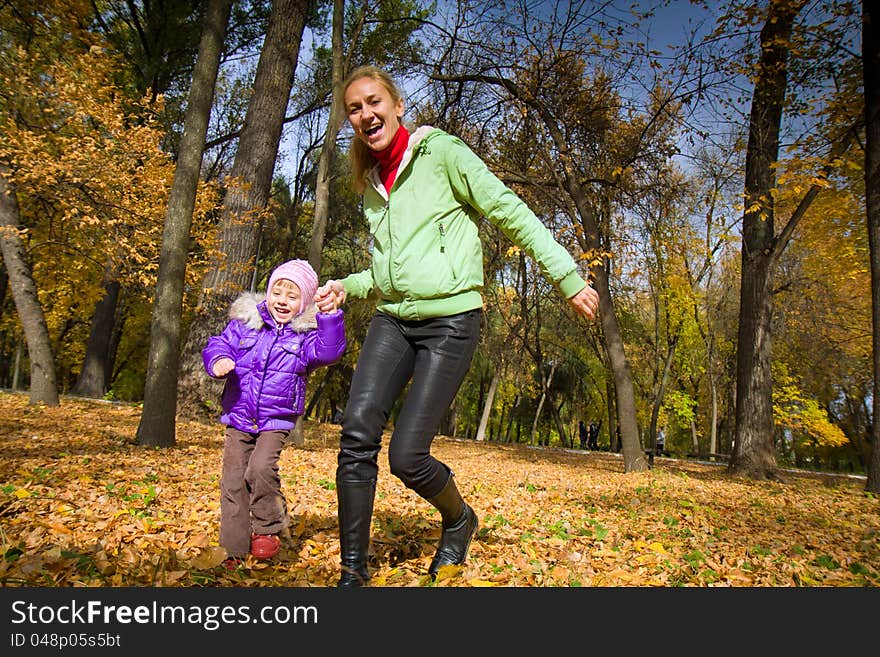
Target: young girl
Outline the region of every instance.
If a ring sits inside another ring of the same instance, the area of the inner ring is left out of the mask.
[[[210,337],[202,353],[205,367],[210,376],[225,379],[220,420],[226,427],[221,483],[220,545],[227,551],[226,567],[234,567],[249,553],[258,559],[270,559],[278,553],[280,546],[279,532],[288,524],[287,505],[281,490],[278,461],[285,440],[304,409],[307,375],[316,367],[333,363],[341,357],[346,347],[343,313],[332,299],[319,315],[314,304],[318,276],[306,260],[290,260],[275,269],[268,280],[266,299],[253,293],[244,293],[230,306],[230,320],[221,335]]]
[[[475,513],[459,494],[450,468],[433,457],[429,450],[440,421],[454,398],[469,367],[479,336],[482,303],[483,261],[478,228],[481,214],[500,227],[511,240],[539,262],[543,273],[582,316],[594,318],[599,296],[578,273],[575,261],[530,210],[461,140],[438,129],[423,126],[412,134],[401,124],[405,104],[395,83],[384,71],[368,66],[354,70],[344,85],[344,106],[355,135],[351,150],[354,187],[363,194],[363,207],[373,237],[372,268],[323,285],[315,296],[319,308],[333,308],[349,295],[362,299],[377,291],[378,303],[357,362],[343,419],[336,477],[342,570],[339,587],[361,587],[369,578],[366,562],[382,432],[394,402],[411,380],[410,389],[395,423],[387,454],[392,474],[439,510],[442,520],[441,542],[428,569],[433,577],[443,565],[462,564],[479,524]]]

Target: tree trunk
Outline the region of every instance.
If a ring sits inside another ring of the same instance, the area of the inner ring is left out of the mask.
[[[563,447],[568,446],[569,441],[569,437],[560,413],[561,407],[564,403],[564,399],[557,407],[554,397],[548,389],[548,396],[559,436],[560,436],[560,440]]]
[[[773,441],[771,342],[773,263],[775,238],[773,192],[776,180],[775,167],[778,157],[779,133],[787,85],[787,67],[793,22],[802,5],[784,0],[771,0],[768,17],[760,36],[761,52],[752,104],[745,176],[745,210],[743,218],[742,267],[737,345],[736,422],[733,451],[728,468],[730,473],[758,479],[778,477]]]
[[[186,263],[189,246],[189,236],[215,85],[229,18],[232,0],[209,0],[190,91],[180,152],[167,208],[154,305],[151,320],[151,337],[145,384],[144,405],[136,436],[139,445],[170,446],[176,443],[176,415],[181,332],[181,323]]]
[[[115,320],[121,285],[109,267],[105,271],[103,286],[105,293],[96,305],[87,342],[83,365],[79,376],[72,390],[73,394],[88,398],[102,399],[107,392],[112,370],[111,348],[113,343]]]
[[[459,412],[458,407],[457,400],[454,399],[447,413],[449,420],[449,431],[445,434],[455,438],[457,437],[458,417]]]
[[[617,404],[613,385],[612,381],[606,375],[605,380],[606,389],[609,441],[609,451],[613,452],[621,450],[623,445],[618,445],[617,430],[618,425],[616,408]]]
[[[330,188],[330,167],[336,148],[336,141],[343,118],[343,110],[342,85],[345,74],[345,65],[343,51],[344,0],[333,0],[332,46],[332,86],[331,105],[323,143],[319,157],[316,186],[314,216],[308,258],[320,280],[322,263],[322,252],[328,219]]]
[[[656,434],[659,415],[669,378],[680,334],[680,327],[674,335],[666,353],[663,364],[663,370],[655,389],[649,428],[649,440],[652,447],[656,449]]]
[[[498,374],[496,372],[493,376],[482,412],[481,420],[477,431],[476,438],[477,441],[483,441],[485,438],[485,434],[499,380]]]
[[[11,385],[11,390],[17,390],[19,385],[19,380],[21,360],[23,349],[22,344],[19,340],[16,345],[14,365],[12,374]]]
[[[320,400],[324,389],[333,371],[333,366],[325,368],[321,380],[312,394],[310,399],[307,404],[302,417],[310,417],[313,413],[315,407]],[[336,409],[332,409],[331,413]]]
[[[594,265],[590,269],[599,301],[599,319],[601,323],[609,365],[612,370],[621,436],[625,472],[644,471],[649,467],[640,442],[632,374],[626,354],[623,338],[613,304],[607,269],[604,259],[601,264]],[[582,224],[582,248],[585,253],[600,253],[599,228],[584,191],[579,182],[579,176],[572,166],[567,141],[550,113],[545,108],[538,106],[541,117],[559,151],[564,173],[563,183],[576,208]]]
[[[336,140],[342,121],[342,109],[341,86],[344,74],[343,55],[343,44],[344,0],[334,0],[333,7],[332,50],[332,65],[333,73],[331,106],[319,159],[316,184],[314,216],[308,258],[320,280],[322,264],[322,252],[328,217],[331,161],[335,152]],[[305,417],[299,416],[296,421],[289,440],[293,445],[302,446],[305,442],[303,422]]]
[[[516,418],[516,413],[522,396],[518,393],[515,396],[514,402],[509,411],[508,419],[504,434],[504,443],[511,443],[511,429]],[[518,390],[518,377],[515,381],[515,386]]]
[[[717,390],[713,372],[713,367],[710,362],[709,367],[709,382],[711,394],[710,434],[709,445],[709,450],[710,454],[717,454],[717,417],[718,413]],[[714,455],[711,460],[715,459]]]
[[[25,246],[19,233],[20,227],[19,207],[14,188],[7,179],[8,170],[0,165],[0,245],[15,305],[26,339],[30,364],[30,385],[29,404],[41,403],[50,406],[59,406],[59,399],[53,354],[46,321],[38,296],[36,286],[26,256]]]
[[[597,265],[592,271],[600,301],[599,313],[605,339],[606,350],[613,375],[615,394],[617,405],[625,472],[644,471],[648,469],[648,463],[640,441],[632,376],[625,352],[623,339],[614,309],[606,268]]]
[[[530,438],[530,444],[534,446],[537,429],[537,427],[541,412],[547,396],[547,391],[552,382],[555,370],[555,362],[551,367],[549,374],[545,382],[542,374],[542,392],[533,420]]]
[[[272,4],[267,33],[255,76],[253,95],[249,104],[229,179],[219,230],[219,250],[224,256],[205,275],[198,305],[181,355],[179,412],[199,414],[217,401],[221,387],[204,372],[200,353],[209,337],[223,330],[228,307],[241,292],[250,288],[255,265],[255,255],[260,232],[261,216],[267,206],[284,117],[295,74],[302,37],[311,2],[296,0],[277,0]]]
[[[880,494],[880,33],[877,23],[880,18],[876,3],[862,2],[863,20],[862,49],[863,73],[865,96],[865,117],[866,131],[865,166],[866,208],[871,268],[872,302],[873,390],[871,436],[872,449],[865,490]]]

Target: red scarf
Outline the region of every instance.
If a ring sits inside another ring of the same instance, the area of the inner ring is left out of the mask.
[[[409,139],[409,131],[401,124],[398,129],[389,146],[382,150],[373,152],[373,154],[379,164],[379,170],[380,178],[385,188],[389,194],[394,181],[396,177],[397,171],[407,147]]]

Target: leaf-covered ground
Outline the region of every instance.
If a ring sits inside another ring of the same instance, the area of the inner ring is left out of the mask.
[[[481,518],[481,527],[465,567],[447,567],[433,584],[425,575],[439,534],[439,514],[390,475],[383,449],[372,531],[371,566],[374,585],[394,587],[447,586],[551,587],[556,586],[877,586],[880,582],[880,500],[864,491],[864,480],[789,475],[786,484],[730,479],[722,467],[660,458],[649,472],[624,474],[621,456],[440,438],[435,441],[434,453],[454,469],[460,489]],[[290,526],[279,556],[272,562],[251,562],[231,573],[220,566],[225,552],[218,546],[219,492],[223,430],[219,424],[178,422],[177,446],[165,450],[133,445],[140,409],[135,406],[64,398],[58,408],[30,407],[24,394],[0,393],[0,583],[4,586],[334,586],[340,572],[334,483],[338,426],[306,423],[306,446],[285,448],[281,458],[282,481],[290,506]]]

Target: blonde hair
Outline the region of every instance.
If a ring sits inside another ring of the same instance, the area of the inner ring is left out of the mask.
[[[352,170],[352,186],[359,194],[363,193],[366,187],[365,176],[366,172],[374,166],[377,161],[368,147],[359,139],[355,136],[352,140],[349,153]],[[369,78],[382,85],[389,93],[392,99],[396,103],[402,99],[402,94],[393,79],[387,72],[372,65],[363,65],[353,70],[346,79],[343,86],[343,96],[352,83],[362,78]]]
[[[285,278],[279,278],[273,282],[273,288],[291,289],[296,288],[297,291],[301,291],[299,285],[295,282],[289,279]]]

